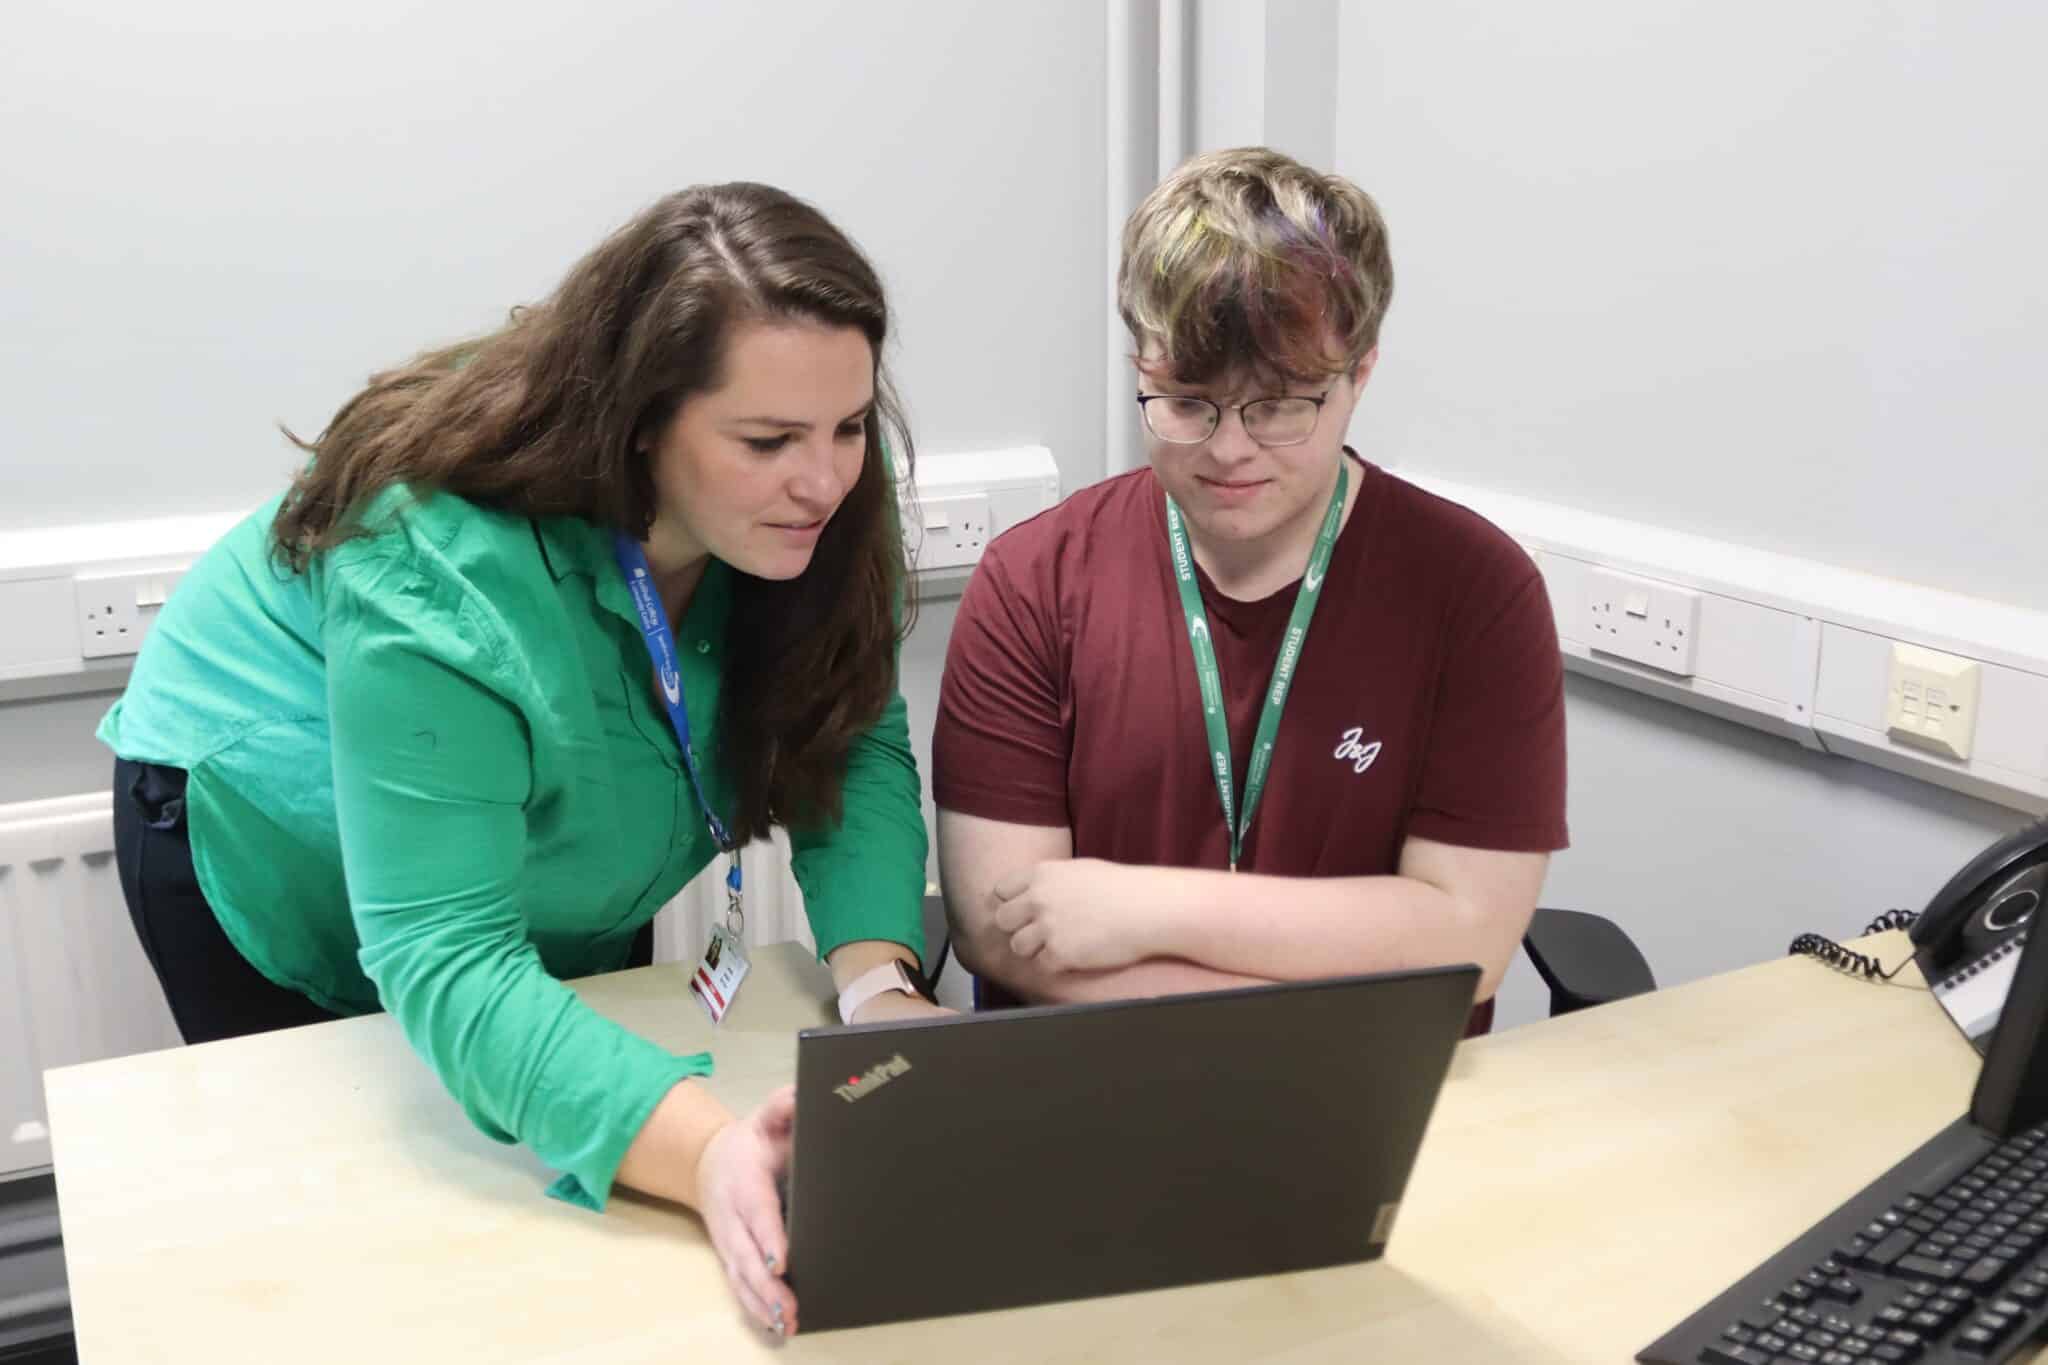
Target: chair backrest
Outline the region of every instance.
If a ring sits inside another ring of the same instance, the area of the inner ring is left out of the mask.
[[[942,895],[928,885],[928,893],[923,899],[922,918],[925,942],[924,968],[934,987],[951,959],[949,949],[949,925]]]
[[[1523,942],[1527,955],[1551,993],[1552,1017],[1654,990],[1655,979],[1644,957],[1628,935],[1609,919],[1588,913],[1554,908],[1536,909]]]

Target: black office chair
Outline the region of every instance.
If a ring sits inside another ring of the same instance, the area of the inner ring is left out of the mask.
[[[1550,1013],[1552,1017],[1654,990],[1656,983],[1648,964],[1627,934],[1611,921],[1590,913],[1550,908],[1536,909],[1522,944],[1551,995]],[[949,960],[948,925],[942,896],[930,895],[924,901],[924,923],[928,952],[935,952],[930,980],[935,987]]]
[[[1522,942],[1531,962],[1551,993],[1550,1013],[1553,1017],[1655,990],[1656,983],[1647,962],[1628,935],[1609,919],[1583,912],[1551,908],[1537,908]]]

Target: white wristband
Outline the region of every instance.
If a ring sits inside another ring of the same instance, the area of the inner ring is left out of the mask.
[[[843,1024],[851,1024],[857,1011],[876,996],[891,991],[900,991],[914,998],[922,998],[900,960],[893,959],[864,973],[853,981],[838,995],[838,1009]]]

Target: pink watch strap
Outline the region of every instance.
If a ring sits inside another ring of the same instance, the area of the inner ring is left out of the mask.
[[[915,998],[920,998],[914,984],[900,961],[893,958],[888,962],[871,969],[855,979],[838,996],[838,1006],[842,1023],[851,1024],[855,1013],[876,996],[891,991],[900,991]]]

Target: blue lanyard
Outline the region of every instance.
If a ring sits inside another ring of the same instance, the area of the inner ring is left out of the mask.
[[[678,666],[675,639],[656,590],[642,545],[622,533],[615,533],[614,553],[633,600],[651,661],[655,666],[662,696],[680,747],[685,770],[711,836],[719,851],[731,856],[727,879],[729,923],[736,937],[743,923],[740,905],[742,878],[738,847],[705,795],[695,754]]]

